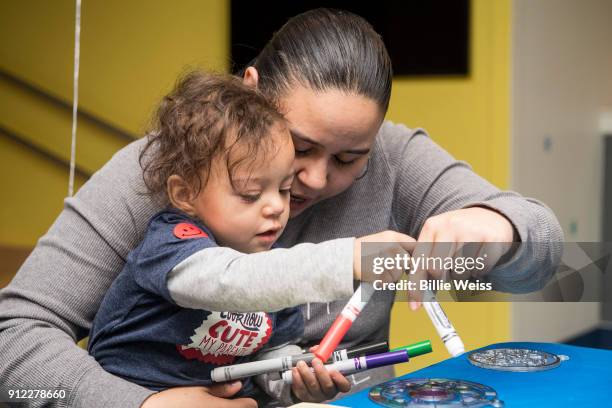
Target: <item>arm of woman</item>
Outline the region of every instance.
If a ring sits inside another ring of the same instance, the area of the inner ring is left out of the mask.
[[[98,307],[106,291],[123,266],[125,257],[141,238],[148,219],[157,209],[151,202],[137,191],[140,174],[137,153],[139,143],[135,143],[120,151],[82,187],[75,197],[66,199],[63,211],[49,230],[39,241],[33,251],[10,284],[0,292],[0,383],[9,388],[30,389],[65,389],[67,396],[65,400],[54,402],[55,406],[138,406],[153,392],[106,373],[98,363],[75,343],[86,336]]]
[[[542,203],[534,199],[524,197],[512,191],[502,191],[477,174],[464,162],[458,161],[432,141],[422,129],[411,130],[402,125],[384,123],[381,140],[391,171],[395,173],[394,214],[395,220],[401,230],[423,242],[507,242],[516,241],[529,244],[520,246],[516,252],[506,254],[501,262],[486,277],[497,290],[517,293],[535,290],[543,286],[553,274],[561,256],[563,236],[562,230],[553,212]]]

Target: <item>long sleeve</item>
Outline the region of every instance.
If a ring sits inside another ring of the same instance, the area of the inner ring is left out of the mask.
[[[184,307],[241,312],[254,311],[273,311],[310,302],[327,302],[350,297],[353,292],[353,237],[328,241],[318,244],[300,244],[288,249],[280,248],[253,254],[244,254],[229,248],[218,247],[201,250],[183,261],[169,273],[167,284],[171,296],[177,304]]]
[[[136,143],[114,155],[113,159],[84,185],[75,197],[66,200],[63,211],[46,235],[42,237],[11,283],[0,292],[0,383],[7,387],[45,389],[58,388],[66,390],[67,399],[54,401],[27,401],[31,406],[84,407],[139,407],[151,391],[106,373],[88,353],[77,346],[76,341],[86,336],[101,300],[111,283],[122,267],[125,257],[141,237],[148,218],[158,209],[147,198],[131,187],[140,185]]]
[[[397,169],[393,210],[397,223],[412,236],[417,236],[425,221],[430,217],[447,211],[476,206],[486,207],[501,213],[511,222],[518,233],[522,244],[511,259],[493,270],[488,277],[497,290],[520,293],[536,290],[546,283],[555,270],[561,256],[563,236],[561,228],[553,212],[541,202],[510,191],[502,191],[477,174],[464,162],[456,160],[436,144],[421,130],[410,130],[401,125],[387,124],[386,132],[390,135],[385,140],[385,150],[392,169]]]

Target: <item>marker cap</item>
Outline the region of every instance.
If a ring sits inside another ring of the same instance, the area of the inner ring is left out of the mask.
[[[425,340],[420,342],[405,346],[396,348],[390,351],[406,350],[410,358],[418,356],[432,352],[431,341],[429,340]]]
[[[350,328],[353,322],[341,315],[334,321],[334,322],[326,334],[317,348],[314,352],[315,356],[324,362],[328,360],[331,355],[343,338],[346,333]]]
[[[287,370],[281,373],[281,377],[284,382],[288,384],[292,384],[292,370]]]
[[[363,355],[367,355],[383,353],[389,351],[388,343],[385,341],[382,342],[372,343],[354,347],[347,350],[347,356],[350,358],[359,356]]]
[[[385,353],[378,354],[367,356],[365,357],[367,366],[368,369],[401,363],[409,361],[409,357],[406,350],[400,350],[396,351],[392,351]]]
[[[465,348],[463,343],[459,337],[458,336],[454,336],[446,341],[445,344],[450,354],[454,357],[456,357],[464,353],[465,353]]]

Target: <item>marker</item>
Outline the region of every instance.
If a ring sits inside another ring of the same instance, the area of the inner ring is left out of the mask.
[[[438,302],[436,301],[435,297],[431,291],[425,291],[424,296],[423,306],[450,354],[454,357],[461,355],[466,351],[463,343],[456,331]]]
[[[314,353],[308,353],[297,355],[280,357],[266,360],[262,360],[228,366],[220,367],[213,369],[211,373],[211,378],[213,382],[224,382],[272,372],[277,372],[287,370],[295,366],[300,361],[305,361],[308,365],[315,357]],[[352,348],[334,351],[332,358],[334,362],[340,361],[359,356],[370,354],[374,354],[388,351],[388,342],[378,342]]]
[[[405,350],[408,354],[410,358],[416,357],[425,354],[432,352],[431,341],[429,340],[425,340],[420,342],[405,346],[392,349],[392,352],[396,351]]]
[[[340,361],[323,366],[328,370],[335,370],[343,374],[350,374],[361,371],[378,367],[392,365],[409,361],[409,356],[407,350],[400,350],[391,352],[359,357],[347,360]],[[293,379],[292,374],[292,370],[282,371],[282,378],[285,383],[291,384]]]
[[[382,353],[389,351],[389,347],[387,341],[370,343],[348,349],[335,350],[330,358],[326,362],[335,362],[361,356]],[[294,362],[293,366],[295,366],[299,360],[309,363],[316,357],[314,353],[306,353],[301,355],[293,356]]]
[[[327,361],[334,350],[338,346],[353,323],[374,293],[374,289],[372,283],[360,283],[360,285],[327,332],[318,347],[314,352],[315,356],[323,361]]]

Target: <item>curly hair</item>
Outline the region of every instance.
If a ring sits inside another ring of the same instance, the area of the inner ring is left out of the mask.
[[[231,75],[209,74],[194,70],[180,78],[175,87],[161,102],[152,121],[152,126],[148,134],[148,141],[141,153],[139,158],[145,184],[150,195],[155,195],[166,192],[166,182],[171,175],[178,175],[195,188],[197,194],[207,183],[213,159],[224,156],[231,184],[236,167],[245,165],[253,166],[256,158],[262,160],[275,148],[270,130],[274,124],[287,125],[275,102],[266,98],[258,91],[242,83],[240,79]],[[241,147],[240,154],[234,153],[237,146]]]

